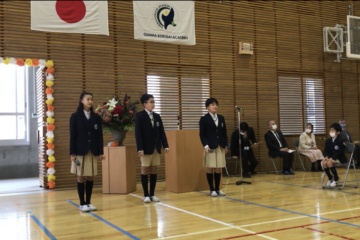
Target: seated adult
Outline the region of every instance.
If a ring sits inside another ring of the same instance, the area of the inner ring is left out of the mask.
[[[356,168],[360,168],[360,158],[359,160],[360,154],[360,141],[356,141],[352,142],[351,136],[349,131],[346,128],[346,123],[345,119],[341,119],[340,118],[339,123],[342,129],[341,133],[340,133],[342,138],[345,142],[347,145],[347,143],[351,143],[355,144],[354,154],[353,156],[356,161]]]
[[[257,147],[258,145],[255,136],[253,128],[248,126],[247,122],[242,122],[240,125],[241,150],[242,164],[243,176],[246,177],[251,178],[251,176],[257,173],[255,169],[258,163],[258,162],[254,155],[252,148]],[[231,142],[231,154],[233,158],[237,158],[240,156],[239,137],[239,129],[237,129],[232,133]],[[250,162],[250,165],[247,163]]]
[[[323,171],[321,166],[321,162],[324,158],[321,150],[317,149],[316,140],[315,141],[315,136],[313,133],[313,125],[310,123],[308,123],[304,132],[300,135],[298,151],[302,154],[306,156],[311,160],[312,164],[311,171]],[[317,162],[317,170],[315,167],[315,162]]]
[[[328,187],[335,187],[339,181],[339,177],[335,168],[334,164],[339,162],[343,164],[347,162],[346,155],[345,157],[346,144],[340,133],[341,133],[341,127],[338,123],[334,123],[330,126],[330,130],[329,132],[330,138],[327,139],[325,143],[324,155],[324,159],[322,162],[322,166],[325,172],[328,177],[328,181],[326,185]]]
[[[268,125],[269,131],[264,135],[267,147],[269,151],[269,156],[273,157],[281,157],[283,160],[283,169],[282,173],[285,175],[294,175],[294,174],[291,170],[294,155],[293,152],[289,153],[288,145],[281,131],[277,130],[277,125],[275,121],[274,120],[270,120],[267,125]]]

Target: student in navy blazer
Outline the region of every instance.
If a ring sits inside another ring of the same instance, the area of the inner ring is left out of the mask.
[[[160,161],[161,147],[164,147],[166,154],[169,150],[169,148],[165,132],[163,123],[159,114],[158,114],[153,111],[155,107],[155,101],[153,95],[148,94],[144,94],[140,100],[145,109],[136,115],[135,130],[135,134],[137,149],[141,162],[141,181],[144,193],[143,203],[159,202],[159,199],[154,195],[157,178],[156,166],[160,165]],[[148,188],[148,175],[150,172],[150,194]]]
[[[201,142],[204,148],[204,167],[207,167],[207,171],[206,175],[210,189],[210,196],[214,197],[221,196],[225,196],[225,193],[219,190],[221,178],[221,174],[222,168],[224,168],[226,163],[225,160],[225,156],[228,150],[227,147],[228,143],[226,126],[224,116],[217,114],[218,106],[218,101],[214,98],[210,98],[206,100],[205,105],[206,109],[209,111],[206,115],[202,116],[199,122],[199,133]]]
[[[100,116],[94,113],[92,105],[93,105],[93,96],[90,92],[85,92],[80,95],[79,105],[77,111],[71,115],[70,122],[70,152],[72,164],[71,169],[71,173],[78,175],[77,182],[78,193],[80,202],[80,211],[86,212],[96,210],[96,207],[91,204],[91,198],[93,186],[93,176],[97,175],[97,158],[104,159],[103,150],[103,141],[102,122]],[[86,202],[84,198],[85,187],[84,183],[86,177]],[[79,161],[80,165],[75,164],[75,160]]]
[[[324,159],[321,164],[324,170],[328,177],[328,181],[326,185],[328,187],[336,187],[339,180],[339,176],[338,175],[336,169],[334,165],[338,160],[342,163],[346,163],[347,161],[345,154],[346,146],[345,140],[342,138],[341,133],[342,129],[339,123],[334,123],[330,126],[330,130],[329,132],[330,138],[327,139],[325,143],[325,148],[323,153]],[[330,171],[332,172],[333,176],[331,175]]]

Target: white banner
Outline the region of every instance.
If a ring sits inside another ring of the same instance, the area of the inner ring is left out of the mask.
[[[195,1],[133,1],[134,17],[134,38],[136,39],[149,41],[162,42],[175,44],[194,45],[196,44],[195,33],[194,2]]]
[[[50,32],[79,33],[88,34],[109,35],[108,20],[108,8],[107,1],[31,1],[31,30],[34,30]]]

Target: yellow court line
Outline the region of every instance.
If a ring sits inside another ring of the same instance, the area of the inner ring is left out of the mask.
[[[50,239],[34,221],[31,217],[30,219],[32,220],[30,222],[32,226],[33,226],[43,239],[47,240],[51,240]],[[23,213],[27,216],[30,217],[28,213],[24,210],[20,204],[13,200],[13,203],[14,201],[16,207]]]

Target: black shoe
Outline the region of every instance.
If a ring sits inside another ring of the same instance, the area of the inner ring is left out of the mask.
[[[295,175],[295,173],[291,171],[289,171],[290,175]]]
[[[251,175],[248,173],[243,173],[243,177],[250,178],[251,178]]]
[[[282,174],[285,175],[293,175],[288,171],[282,171]]]
[[[256,175],[258,173],[256,171],[252,171],[251,174],[252,175]]]
[[[356,169],[360,169],[360,166],[359,165],[355,165]]]
[[[313,172],[317,172],[318,171],[315,167],[311,167],[311,171]]]

